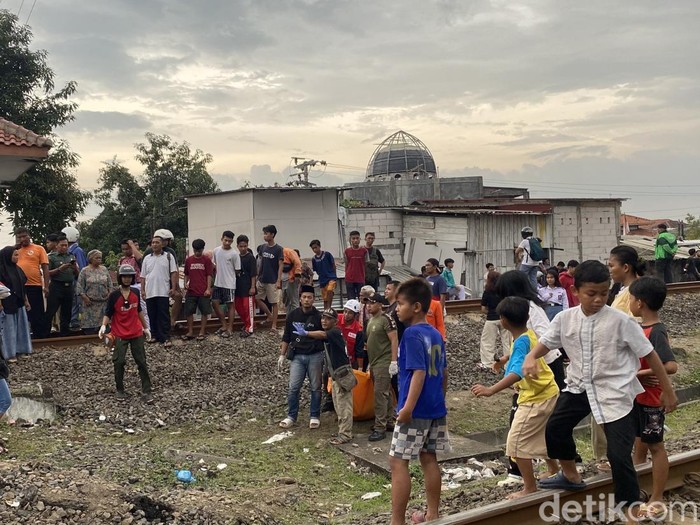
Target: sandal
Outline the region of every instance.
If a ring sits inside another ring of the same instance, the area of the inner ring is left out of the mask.
[[[600,460],[596,465],[596,467],[598,471],[603,473],[607,473],[611,472],[611,468],[610,464],[608,460]]]
[[[196,338],[197,341],[204,341],[206,339],[206,335],[198,335]]]
[[[652,523],[659,523],[660,520],[666,517],[668,511],[665,505],[660,503],[656,504],[652,503],[653,504],[644,504],[640,505],[637,520],[643,523],[651,522]]]
[[[164,348],[168,348],[172,347],[172,342],[169,340],[168,340],[164,342],[163,345]]]
[[[182,335],[181,338],[184,341],[188,341],[196,338],[192,335]]]
[[[336,436],[329,440],[329,444],[337,446],[349,443],[352,441],[352,438],[344,438]]]
[[[281,422],[280,420],[279,426],[282,428],[288,428],[292,427],[295,423],[295,421],[288,417],[284,418]]]
[[[222,335],[222,334],[227,331],[223,328],[219,328],[213,333],[216,335]]]
[[[219,335],[223,338],[230,338],[232,335],[231,331],[226,330]]]

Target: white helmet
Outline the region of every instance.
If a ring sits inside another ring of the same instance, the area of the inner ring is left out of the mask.
[[[64,234],[65,234],[67,239],[69,243],[73,243],[78,242],[79,238],[79,232],[76,228],[69,226],[67,226],[60,231]]]
[[[154,237],[159,237],[165,240],[170,240],[174,239],[174,236],[170,230],[166,229],[159,229],[154,233]]]
[[[355,299],[350,299],[345,303],[343,308],[351,311],[357,313],[360,311],[360,302]]]

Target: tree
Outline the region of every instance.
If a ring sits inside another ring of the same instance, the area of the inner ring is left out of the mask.
[[[47,55],[45,50],[32,51],[29,46],[33,35],[28,26],[19,24],[17,17],[6,10],[0,10],[0,116],[43,136],[51,136],[56,144],[50,152],[48,159],[32,168],[0,192],[0,205],[12,214],[13,225],[28,227],[36,238],[40,238],[53,231],[58,231],[70,221],[75,221],[89,201],[89,193],[80,190],[73,172],[79,163],[79,156],[70,150],[68,144],[55,136],[55,129],[73,120],[77,104],[69,100],[76,90],[76,82],[69,82],[58,91],[54,90],[54,73],[46,61]]]
[[[691,214],[687,214],[684,221],[686,225],[684,229],[684,235],[685,239],[689,240],[693,240],[700,239],[700,219]]]
[[[98,182],[99,189],[94,192],[94,201],[102,207],[100,214],[92,221],[80,224],[82,245],[99,249],[105,254],[115,250],[119,251],[120,241],[126,238],[141,239],[148,239],[150,227],[146,222],[147,213],[145,205],[146,199],[146,192],[126,167],[121,164],[114,157],[111,161],[105,162],[99,173]]]
[[[218,185],[208,173],[207,166],[214,159],[211,155],[197,149],[193,152],[188,142],[176,143],[169,136],[146,133],[146,142],[134,145],[137,151],[136,159],[144,165],[144,171],[141,178],[142,186],[146,192],[146,200],[147,218],[151,231],[160,228],[166,228],[172,231],[177,240],[186,238],[188,229],[186,203],[183,197],[190,194],[220,192]]]
[[[92,222],[80,224],[82,243],[86,246],[99,248],[104,253],[118,249],[120,240],[130,238],[142,241],[148,240],[156,229],[166,228],[172,231],[176,239],[178,253],[184,253],[184,242],[188,233],[186,202],[183,197],[189,194],[219,192],[219,187],[209,174],[206,165],[212,161],[212,156],[198,149],[193,152],[188,143],[176,143],[169,136],[146,133],[146,142],[134,145],[137,151],[136,159],[144,165],[144,173],[137,178],[115,159],[106,163],[100,171],[98,182],[99,188],[94,195],[96,202],[104,208]]]

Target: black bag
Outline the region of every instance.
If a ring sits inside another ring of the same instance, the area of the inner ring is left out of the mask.
[[[8,367],[6,362],[0,356],[0,379],[8,379],[9,375],[9,367]]]

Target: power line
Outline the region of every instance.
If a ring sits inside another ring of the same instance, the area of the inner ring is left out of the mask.
[[[37,0],[34,0],[32,6],[25,22],[25,25],[27,25],[32,14],[34,10]]]
[[[19,8],[16,16],[19,17],[20,13],[21,13],[24,3],[25,0],[22,0],[22,1]]]

